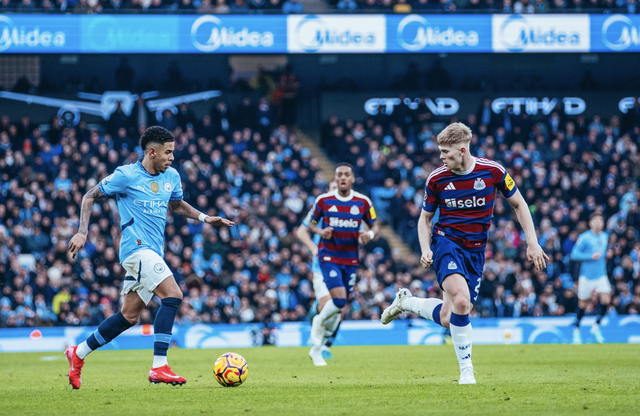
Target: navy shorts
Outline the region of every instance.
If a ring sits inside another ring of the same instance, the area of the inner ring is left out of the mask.
[[[351,292],[356,281],[356,272],[358,266],[348,265],[342,265],[331,262],[320,261],[320,266],[326,286],[330,290],[337,287],[345,287],[347,292],[347,297]]]
[[[484,251],[478,252],[472,252],[463,249],[454,242],[447,238],[442,236],[434,235],[432,238],[431,249],[433,253],[433,264],[438,282],[441,288],[444,281],[447,276],[458,273],[462,275],[466,278],[469,289],[471,302],[475,305],[477,298],[483,272],[485,257]]]

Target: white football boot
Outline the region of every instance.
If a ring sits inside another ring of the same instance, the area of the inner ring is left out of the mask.
[[[322,355],[322,349],[323,348],[314,346],[309,350],[309,355],[312,360],[314,365],[317,366],[326,366],[327,364],[325,360]]]
[[[590,332],[595,338],[597,343],[601,344],[604,343],[604,339],[600,330],[599,324],[595,323],[592,327]]]
[[[580,332],[580,328],[579,327],[575,327],[573,333],[573,343],[574,345],[578,345],[582,344]]]
[[[392,304],[383,311],[381,318],[381,322],[385,325],[389,323],[402,313],[406,311],[405,310],[402,305],[403,301],[408,298],[412,296],[411,292],[408,289],[404,288],[398,291],[394,300]]]
[[[469,384],[476,384],[475,376],[474,375],[475,371],[473,370],[473,366],[469,365],[471,366],[467,366],[460,369],[460,379],[458,380],[460,385]]]

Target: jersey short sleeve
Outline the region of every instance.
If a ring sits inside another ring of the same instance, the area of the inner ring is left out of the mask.
[[[423,205],[422,207],[424,211],[431,212],[435,212],[438,206],[438,194],[436,186],[436,180],[429,180],[425,186],[425,193],[423,201]]]
[[[183,192],[181,179],[179,173],[176,171],[174,171],[174,177],[172,181],[173,182],[172,191],[170,198],[171,201],[176,201],[183,200]]]
[[[119,193],[126,193],[127,186],[130,180],[127,176],[122,167],[118,167],[113,173],[105,178],[99,182],[99,188],[101,192],[104,196],[112,196]]]
[[[496,188],[501,191],[504,197],[508,198],[514,195],[518,189],[513,179],[506,170],[497,184],[496,183]]]
[[[375,222],[377,218],[375,210],[373,206],[374,205],[369,205],[368,209],[366,210],[364,214],[363,219],[367,224],[370,228]]]
[[[311,217],[313,213],[313,209],[309,211],[302,222],[302,225],[307,228],[309,227],[309,222],[311,221]]]
[[[311,212],[310,219],[310,220],[316,224],[323,218],[324,214],[323,210],[320,203],[320,197],[318,197],[315,202]]]

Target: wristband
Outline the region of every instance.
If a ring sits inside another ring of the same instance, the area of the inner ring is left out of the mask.
[[[203,213],[200,213],[199,217],[198,218],[200,222],[204,222],[206,217],[208,216]]]
[[[370,230],[369,229],[368,233],[367,233],[370,238],[370,240],[373,240],[375,236],[374,232]]]

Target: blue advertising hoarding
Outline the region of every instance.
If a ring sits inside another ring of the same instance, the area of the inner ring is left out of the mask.
[[[632,15],[619,15],[590,15],[591,21],[590,23],[592,35],[591,42],[591,52],[636,52],[640,51],[640,16]]]
[[[386,19],[387,45],[386,51],[395,53],[462,52],[483,52],[488,53],[492,52],[492,26],[491,15],[474,16],[468,15],[410,15],[402,16],[388,15]]]
[[[248,54],[257,53],[261,54],[268,53],[287,53],[287,17],[282,15],[258,16],[236,16],[204,15],[202,16],[180,16],[179,29],[176,33],[180,53],[235,53]]]
[[[474,344],[506,345],[533,344],[572,344],[575,317],[541,317],[537,318],[472,318]],[[334,346],[359,345],[438,345],[444,343],[444,329],[431,321],[421,320],[397,320],[388,325],[383,325],[378,321],[343,321]],[[260,346],[264,344],[263,324],[199,324],[195,325],[174,325],[172,340],[179,348],[235,348]],[[24,352],[63,351],[68,345],[77,345],[95,331],[96,327],[56,327],[52,328],[14,328],[0,329],[0,352]],[[602,322],[600,327],[605,343],[640,343],[640,317],[633,315],[608,316]],[[279,347],[294,347],[309,346],[310,326],[308,322],[277,323],[272,327],[270,341]],[[153,348],[153,325],[143,325],[130,328],[103,348],[117,350]],[[596,343],[590,331],[595,322],[595,316],[583,318],[580,329],[583,343]]]
[[[0,53],[57,53],[80,52],[80,43],[79,16],[68,15],[58,16],[36,15],[14,15],[2,14],[0,18]]]
[[[74,15],[0,14],[0,53],[222,53],[245,54],[291,53],[470,53],[593,52],[640,52],[640,16],[630,15],[456,15],[268,15]]]

